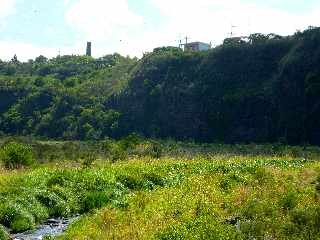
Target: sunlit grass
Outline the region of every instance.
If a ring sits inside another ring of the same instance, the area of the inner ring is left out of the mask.
[[[266,237],[278,239],[285,239],[287,234],[286,225],[291,223],[291,210],[296,209],[305,209],[309,207],[316,209],[318,202],[316,198],[317,194],[312,184],[316,179],[319,173],[317,170],[320,165],[316,163],[299,165],[298,159],[268,159],[235,157],[234,159],[224,162],[215,162],[211,160],[190,162],[181,162],[167,161],[166,169],[184,166],[184,170],[180,171],[185,173],[185,179],[178,184],[169,188],[160,188],[151,192],[138,191],[129,196],[128,206],[124,209],[107,208],[95,214],[87,216],[76,223],[69,229],[64,239],[85,239],[89,238],[96,239],[246,239],[251,236],[259,239]],[[242,231],[231,225],[224,223],[229,219],[238,218],[243,222]],[[220,166],[240,166],[225,173],[226,168],[216,171],[209,167],[210,163]],[[296,235],[297,239],[301,238],[299,231]],[[241,167],[251,165],[253,169]],[[225,183],[228,178],[230,182]]]
[[[316,230],[320,222],[319,194],[320,184],[320,165],[315,150],[310,152],[298,147],[293,154],[291,150],[287,153],[274,151],[265,153],[261,149],[255,154],[249,154],[247,147],[237,146],[233,147],[241,150],[238,154],[233,150],[220,149],[212,144],[212,153],[205,147],[192,144],[184,149],[180,146],[176,148],[169,147],[173,152],[162,153],[160,157],[156,154],[144,153],[145,146],[139,146],[125,154],[125,158],[119,159],[115,162],[111,159],[97,158],[90,166],[84,166],[81,161],[67,160],[46,162],[29,169],[10,171],[0,169],[0,223],[17,231],[31,229],[50,216],[71,216],[77,213],[84,215],[71,226],[61,239],[251,239],[303,239],[311,234],[318,237]],[[178,148],[180,153],[173,154]],[[301,228],[307,224],[308,228]],[[248,148],[255,149],[254,145]]]

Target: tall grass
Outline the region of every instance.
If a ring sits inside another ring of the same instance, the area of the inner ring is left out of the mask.
[[[319,218],[320,178],[319,151],[318,147],[294,147],[275,145],[225,145],[185,143],[181,142],[146,140],[132,136],[119,141],[110,140],[89,143],[77,142],[72,143],[28,141],[23,142],[32,146],[40,164],[34,168],[16,171],[0,171],[0,224],[15,232],[19,232],[31,229],[49,217],[71,216],[78,213],[84,214],[79,221],[73,224],[62,239],[220,239],[308,239],[308,236],[318,236]],[[52,158],[47,156],[55,153],[57,157]],[[302,228],[307,224],[309,228]]]
[[[66,235],[59,239],[318,239],[320,235],[319,230],[319,192],[316,188],[316,180],[319,175],[320,163],[302,163],[298,160],[272,159],[261,159],[261,161],[252,161],[249,167],[238,164],[233,165],[206,161],[171,163],[166,166],[167,169],[180,169],[170,176],[180,174],[179,181],[170,187],[158,188],[153,191],[137,191],[130,195],[126,207],[121,209],[108,207],[94,214],[85,216],[69,228]]]

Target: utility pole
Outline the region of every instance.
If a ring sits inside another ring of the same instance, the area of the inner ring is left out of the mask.
[[[238,27],[234,25],[231,25],[230,39],[231,38],[233,38],[234,34],[234,28]]]

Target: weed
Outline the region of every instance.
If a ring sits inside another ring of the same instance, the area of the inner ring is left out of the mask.
[[[1,158],[4,163],[5,167],[9,169],[19,168],[23,166],[30,166],[34,164],[35,160],[33,152],[31,147],[27,145],[15,142],[10,142],[8,143],[2,147],[0,154],[1,154]]]
[[[63,199],[53,192],[47,191],[39,191],[37,195],[36,196],[37,200],[46,207],[47,207],[49,211],[49,215],[52,216],[57,217],[62,216],[66,217],[70,215],[71,211],[71,209],[67,202],[63,200]]]
[[[125,150],[123,145],[115,143],[116,142],[111,141],[107,141],[105,144],[106,150],[108,157],[111,161],[111,162],[115,162],[120,160],[124,160],[127,158],[127,154],[126,150]]]
[[[169,143],[152,140],[137,141],[133,137],[125,140],[83,143],[74,141],[74,146],[69,148],[65,142],[46,142],[44,160],[57,149],[54,161],[65,158],[67,151],[79,151],[78,157],[92,151],[97,156],[107,158],[115,163],[99,161],[96,165],[90,163],[82,168],[70,168],[79,164],[56,164],[46,164],[24,171],[5,171],[0,173],[0,224],[18,231],[32,228],[50,216],[68,216],[78,213],[86,213],[77,224],[71,225],[66,235],[60,239],[245,239],[310,239],[310,235],[316,239],[320,237],[319,229],[320,215],[318,194],[314,194],[320,181],[314,182],[314,175],[305,175],[302,188],[297,180],[303,170],[309,169],[316,172],[320,163],[292,157],[292,147],[282,146],[276,151],[271,145],[265,146],[251,145],[235,146],[230,145],[183,143],[179,142]],[[238,219],[234,225],[224,224],[229,217]],[[301,156],[300,151],[310,151],[297,148],[297,156]],[[312,154],[316,155],[318,151],[316,147]],[[292,176],[292,181],[288,182],[288,176]],[[78,161],[72,156],[69,160]],[[152,150],[153,142],[157,147]],[[130,161],[123,161],[130,157]]]
[[[120,175],[118,176],[117,177],[117,181],[121,182],[126,188],[133,190],[139,190],[143,188],[143,182],[141,178],[140,180],[137,176],[125,175]]]
[[[297,206],[299,197],[298,198],[298,194],[295,192],[290,192],[280,200],[279,205],[284,209],[289,210],[293,209]]]
[[[222,189],[226,191],[229,190],[237,184],[241,183],[243,180],[237,173],[233,172],[223,176],[223,177],[219,184]]]
[[[93,191],[95,192],[89,192],[86,194],[81,202],[81,212],[83,213],[88,212],[93,209],[98,209],[106,205],[110,202],[110,198],[108,196],[105,192],[97,191]]]
[[[0,225],[0,239],[3,240],[9,240],[10,239],[10,235],[8,233],[2,225]]]
[[[87,153],[82,156],[81,155],[82,163],[82,167],[85,168],[90,168],[93,164],[96,161],[97,157],[93,152],[87,152]]]

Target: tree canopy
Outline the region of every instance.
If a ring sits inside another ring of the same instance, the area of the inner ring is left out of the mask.
[[[107,137],[120,137],[135,132],[149,137],[185,139],[193,139],[197,141],[244,142],[271,142],[282,141],[293,144],[311,143],[320,145],[320,28],[311,27],[303,32],[298,32],[292,36],[284,37],[273,34],[254,34],[245,39],[226,39],[222,45],[205,52],[185,51],[172,47],[157,48],[153,52],[145,54],[140,60],[113,54],[96,59],[85,56],[61,56],[51,59],[41,56],[27,62],[19,62],[17,55],[9,62],[0,61],[0,128],[3,134],[32,135],[63,139],[99,139]]]

